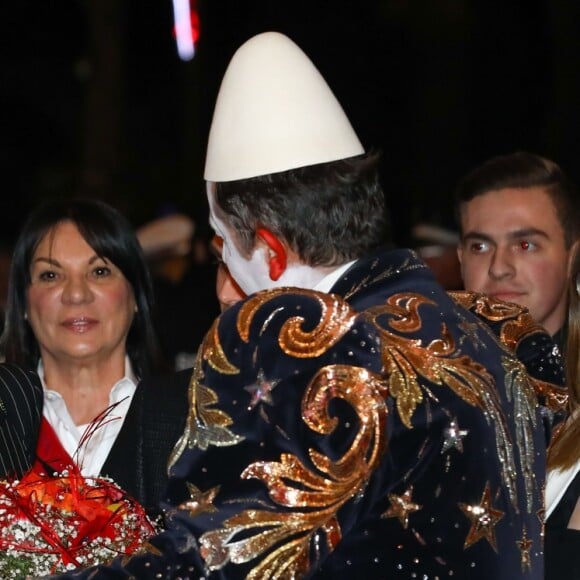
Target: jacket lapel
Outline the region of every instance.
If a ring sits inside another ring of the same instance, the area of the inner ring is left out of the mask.
[[[114,482],[126,491],[142,504],[145,499],[145,493],[143,473],[143,435],[141,418],[143,411],[143,390],[138,385],[122,427],[104,464],[101,473],[112,478]]]

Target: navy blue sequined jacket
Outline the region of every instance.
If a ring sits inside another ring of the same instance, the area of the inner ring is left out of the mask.
[[[90,578],[336,578],[346,576],[371,578],[442,578],[515,580],[543,578],[542,527],[547,423],[565,401],[560,363],[550,338],[521,308],[467,293],[448,294],[437,284],[428,268],[409,250],[391,250],[358,261],[334,286],[330,295],[290,288],[258,293],[229,309],[217,320],[200,349],[190,388],[191,407],[186,430],[173,455],[167,510],[168,530],[152,540],[149,552],[92,572]]]

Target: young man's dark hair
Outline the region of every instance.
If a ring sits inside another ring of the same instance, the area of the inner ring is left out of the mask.
[[[461,207],[476,197],[492,191],[509,188],[523,189],[523,190],[539,187],[545,190],[552,199],[565,234],[565,240],[568,248],[578,239],[580,231],[580,210],[579,193],[577,189],[558,164],[550,160],[528,152],[520,151],[509,154],[494,157],[486,161],[471,171],[460,180],[455,193],[455,211],[458,224],[461,229]]]

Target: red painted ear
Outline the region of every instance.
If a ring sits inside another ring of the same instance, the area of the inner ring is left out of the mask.
[[[268,261],[269,265],[269,272],[270,278],[275,281],[279,279],[286,269],[287,265],[287,255],[285,247],[277,236],[267,229],[261,227],[256,230],[256,234],[268,247],[270,256]]]

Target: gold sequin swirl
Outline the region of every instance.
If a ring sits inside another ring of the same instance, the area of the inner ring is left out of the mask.
[[[389,380],[389,392],[397,401],[397,409],[405,426],[412,428],[411,420],[417,405],[423,401],[423,394],[417,378],[423,377],[438,385],[446,384],[452,388],[456,394],[471,405],[484,407],[481,397],[482,389],[494,394],[494,403],[500,407],[493,378],[483,366],[467,356],[452,356],[457,350],[452,336],[443,323],[441,330],[441,337],[424,346],[420,339],[410,339],[391,332],[389,328],[401,332],[413,332],[421,328],[422,322],[419,312],[419,306],[433,304],[430,300],[419,294],[398,294],[390,297],[385,304],[368,310],[368,315],[380,332],[383,363]],[[389,315],[388,328],[383,324],[384,315]]]
[[[320,293],[307,290],[293,289],[291,293],[309,297],[317,302],[321,310],[320,320],[314,329],[307,331],[303,330],[304,318],[297,315],[290,318],[284,322],[279,334],[278,341],[280,347],[287,355],[297,358],[314,358],[320,356],[338,342],[353,324],[356,314],[348,304],[338,297],[330,294]],[[246,301],[240,309],[237,320],[237,327],[239,335],[246,343],[249,339],[250,328],[256,314],[262,305],[282,294],[288,294],[288,288],[280,288],[269,291],[258,293]]]
[[[368,314],[380,332],[383,365],[389,380],[389,393],[396,401],[397,410],[404,425],[412,429],[412,418],[416,409],[429,391],[421,389],[420,379],[425,379],[437,385],[448,387],[465,402],[480,409],[488,423],[494,426],[498,456],[500,460],[502,478],[513,502],[517,506],[516,471],[513,444],[494,378],[485,367],[468,356],[459,354],[452,335],[444,324],[441,329],[441,337],[424,346],[420,339],[403,337],[392,331],[411,332],[421,328],[420,306],[433,304],[428,298],[418,294],[406,293],[391,296],[385,304],[368,310]]]
[[[545,333],[544,329],[531,317],[525,308],[512,304],[505,303],[483,295],[472,292],[462,291],[464,292],[449,292],[450,296],[460,305],[481,315],[489,320],[496,321],[506,320],[500,331],[499,337],[500,343],[512,352],[516,352],[519,343],[528,336],[538,332]],[[551,411],[560,412],[566,409],[568,402],[568,394],[566,388],[530,376],[529,379],[536,393]]]
[[[202,355],[203,357],[213,369],[222,374],[231,375],[237,374],[241,371],[236,366],[229,362],[224,352],[219,338],[218,327],[220,318],[218,318],[213,323],[204,340],[202,348]]]
[[[477,313],[491,321],[498,322],[516,317],[520,314],[525,311],[525,308],[512,303],[505,302],[489,296],[475,292],[467,291],[449,291],[448,294],[456,303],[469,310]]]
[[[309,427],[321,434],[331,433],[336,428],[336,420],[328,415],[328,405],[331,399],[339,396],[353,406],[359,418],[359,430],[349,449],[336,461],[312,449],[308,452],[314,468],[307,468],[295,455],[284,453],[277,462],[256,462],[247,467],[241,476],[246,479],[255,478],[265,482],[272,502],[285,510],[246,510],[225,521],[222,528],[206,532],[201,538],[201,552],[210,570],[220,569],[228,563],[245,563],[261,557],[246,578],[251,579],[297,578],[309,569],[310,550],[316,534],[324,535],[328,549],[332,551],[341,538],[341,530],[337,515],[338,509],[362,491],[371,473],[376,467],[386,447],[386,388],[380,377],[362,368],[342,366],[327,366],[320,370],[311,382],[302,400],[302,418]]]
[[[567,409],[569,401],[569,394],[566,387],[562,387],[546,381],[542,381],[533,377],[530,377],[530,381],[537,395],[540,397],[547,408],[555,412],[562,412]]]
[[[478,314],[484,318],[493,322],[505,321],[501,328],[499,338],[501,343],[514,353],[520,341],[528,336],[536,333],[545,331],[531,316],[526,309],[515,304],[507,303],[497,299],[477,293],[464,291],[466,292],[448,292],[454,301],[465,308]]]

